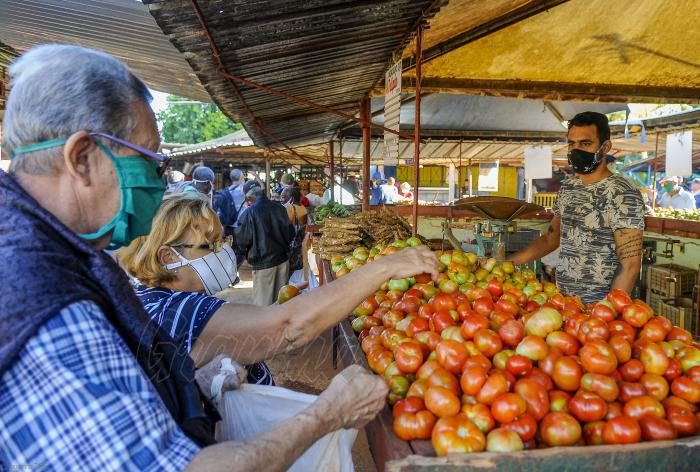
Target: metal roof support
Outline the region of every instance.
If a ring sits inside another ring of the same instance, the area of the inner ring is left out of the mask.
[[[334,171],[335,173],[334,164],[334,147],[333,140],[332,137],[329,141],[329,149],[330,171],[330,188],[331,200],[335,201],[335,197],[334,190],[335,186]],[[342,178],[341,183],[342,185]]]
[[[362,184],[362,211],[369,211],[370,175],[370,164],[371,152],[370,148],[371,130],[371,122],[369,118],[371,102],[368,96],[364,96],[360,103],[360,124],[362,128],[363,139]]]
[[[657,133],[656,136],[655,152],[654,161],[654,173],[653,177],[652,196],[652,208],[656,208],[656,193],[657,171],[658,156],[659,142],[659,137],[660,133]]]
[[[420,140],[420,111],[421,99],[420,90],[421,84],[422,50],[422,25],[419,24],[416,31],[416,68],[415,77],[416,81],[415,88],[415,117],[414,121],[415,125],[414,138],[415,147],[414,162],[414,186],[412,224],[412,232],[413,236],[417,236],[418,226],[418,206],[419,184],[419,176]]]

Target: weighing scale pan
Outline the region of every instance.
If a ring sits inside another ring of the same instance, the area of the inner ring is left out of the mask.
[[[458,200],[453,205],[454,209],[468,210],[480,214],[486,218],[492,220],[502,220],[507,221],[530,214],[544,211],[544,207],[513,198],[503,197],[472,197]]]

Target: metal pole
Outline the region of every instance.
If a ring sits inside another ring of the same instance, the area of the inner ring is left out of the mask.
[[[329,141],[329,147],[330,169],[330,183],[331,187],[330,188],[331,200],[335,202],[335,196],[334,192],[335,182],[334,173],[335,175],[334,162],[334,149],[333,140],[332,137]],[[340,201],[341,205],[344,202]],[[342,195],[340,199],[342,200]],[[341,181],[342,183],[342,178]]]
[[[472,168],[471,156],[468,160],[468,168],[469,184],[468,189],[469,197],[472,197],[472,180],[473,175]]]
[[[419,169],[420,147],[420,114],[421,98],[420,93],[422,58],[422,27],[419,23],[416,33],[416,62],[415,109],[415,117],[414,144],[415,148],[414,155],[414,179],[412,231],[413,236],[417,235],[418,229],[418,209],[419,187]]]
[[[270,159],[267,155],[265,158],[265,189],[266,195],[269,199],[270,195],[270,185],[271,179],[270,181],[271,165]]]
[[[652,194],[652,208],[657,208],[656,199],[656,192],[657,170],[658,159],[659,135],[661,133],[657,133],[656,136],[655,154],[654,161],[654,171],[653,175]]]
[[[459,147],[459,166],[458,177],[459,181],[458,190],[458,199],[462,199],[462,188],[461,186],[463,181],[462,166],[462,141],[460,138]]]
[[[370,148],[371,140],[371,133],[370,122],[368,118],[370,114],[370,101],[368,96],[364,96],[361,101],[360,106],[360,113],[363,142],[363,152],[362,175],[363,179],[362,186],[362,211],[369,211],[369,199],[370,187],[369,183],[370,179],[370,157],[371,152]]]

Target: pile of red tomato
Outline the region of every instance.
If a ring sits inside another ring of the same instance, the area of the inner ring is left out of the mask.
[[[700,350],[689,332],[674,326],[666,319],[655,315],[647,304],[615,289],[601,303],[584,306],[577,297],[566,297],[532,279],[516,282],[518,274],[506,267],[507,275],[486,279],[454,289],[447,283],[451,294],[437,289],[427,274],[418,275],[407,290],[380,290],[357,307],[353,324],[372,370],[385,378],[390,388],[389,403],[393,405],[394,431],[402,440],[431,439],[437,455],[484,451],[513,451],[550,446],[622,444],[690,436],[700,433]],[[483,261],[467,268],[472,274]],[[523,291],[523,284],[536,290]],[[444,273],[450,266],[441,265]],[[443,272],[441,280],[449,279]]]

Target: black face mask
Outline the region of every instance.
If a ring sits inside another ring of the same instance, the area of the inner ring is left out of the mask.
[[[596,170],[602,159],[600,152],[604,146],[602,145],[595,153],[577,149],[573,149],[569,151],[567,156],[569,165],[571,166],[575,173],[582,174],[590,174]]]

